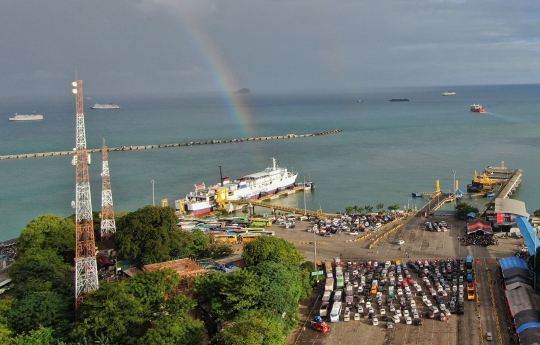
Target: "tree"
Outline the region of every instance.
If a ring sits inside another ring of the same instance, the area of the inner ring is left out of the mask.
[[[466,218],[468,213],[472,212],[477,213],[480,211],[477,208],[472,206],[470,202],[459,202],[456,206],[456,216],[461,219]]]
[[[354,211],[354,207],[350,206],[348,206],[347,208],[346,206],[345,212],[348,214],[352,214]]]
[[[365,209],[364,207],[360,206],[358,208],[358,212],[361,214],[363,214]]]
[[[166,317],[152,322],[152,327],[148,329],[142,338],[137,341],[137,345],[168,345],[172,344],[179,345],[184,345],[201,344],[205,336],[205,331],[203,322],[199,320],[195,320],[189,317],[174,318]]]
[[[117,223],[117,231],[114,236],[115,246],[124,256],[131,257],[139,261],[143,264],[149,264],[159,262],[168,261],[173,259],[184,258],[194,254],[189,247],[192,245],[192,239],[189,233],[181,231],[176,227],[177,218],[172,208],[168,207],[147,206],[121,218]]]
[[[134,332],[144,321],[145,310],[142,302],[132,294],[129,291],[127,282],[102,282],[100,286],[99,290],[94,291],[88,295],[79,308],[79,319],[72,333],[76,339],[81,339],[90,334],[100,334],[109,338],[113,342],[128,343],[135,340]]]
[[[211,273],[195,278],[193,282],[193,289],[210,305],[212,314],[216,316],[219,321],[225,321],[234,319],[239,313],[248,310],[257,306],[260,301],[260,297],[262,293],[262,288],[260,278],[256,273],[246,270],[240,270],[228,274],[217,272]]]
[[[219,345],[285,345],[286,343],[283,337],[284,331],[283,324],[279,318],[269,315],[263,311],[255,310],[251,310],[238,317],[234,324],[222,330],[217,337]]]
[[[538,209],[534,211],[533,214],[535,217],[540,217],[540,209]]]
[[[73,292],[73,271],[71,266],[63,262],[62,258],[51,249],[42,250],[40,249],[27,250],[27,251],[17,259],[10,270],[9,274],[15,285],[15,292],[18,297],[21,298],[29,294],[40,292],[55,291],[66,295],[72,296]]]
[[[60,338],[67,335],[72,326],[70,321],[74,318],[72,312],[73,304],[72,299],[55,292],[40,292],[26,295],[14,303],[12,308],[7,314],[10,328],[18,334],[38,330],[41,326],[46,327],[51,327],[55,336]]]
[[[39,327],[40,328],[31,331],[26,334],[21,334],[5,343],[3,344],[14,345],[58,345],[59,341],[53,336],[53,329],[49,328]]]
[[[293,244],[285,240],[274,237],[259,237],[254,241],[249,243],[244,246],[244,250],[242,256],[246,265],[249,266],[254,266],[261,262],[266,261],[283,262],[290,263],[297,266],[303,261],[303,256],[301,252],[295,248]]]
[[[370,205],[365,205],[367,206],[364,206],[366,213],[371,213],[373,209],[374,208]]]
[[[378,213],[382,212],[380,210],[384,209],[384,204],[382,203],[380,203],[376,205],[376,207],[378,211]]]
[[[28,223],[21,233],[17,246],[18,251],[21,255],[34,249],[51,249],[63,257],[65,262],[69,263],[73,262],[75,246],[75,224],[72,219],[62,217],[50,214],[42,215]]]

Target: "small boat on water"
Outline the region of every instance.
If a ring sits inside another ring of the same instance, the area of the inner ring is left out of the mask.
[[[120,106],[117,105],[113,103],[103,104],[99,104],[97,103],[92,106],[89,107],[92,109],[120,109]]]
[[[363,101],[361,100],[356,101],[359,103],[360,103]]]
[[[405,99],[407,98],[403,99],[391,99],[390,102],[402,102],[409,101],[409,99]]]
[[[9,121],[36,121],[43,120],[43,115],[38,115],[34,114],[32,115],[28,115],[18,114],[16,113],[14,117],[11,117],[10,116]]]
[[[470,107],[470,111],[473,112],[484,113],[485,111],[485,110],[482,105],[478,104],[472,104]]]
[[[446,91],[441,94],[444,96],[452,96],[456,95],[456,92],[450,91]]]
[[[413,192],[412,195],[412,197],[416,197],[414,198],[418,197],[422,197],[422,194],[418,192]]]

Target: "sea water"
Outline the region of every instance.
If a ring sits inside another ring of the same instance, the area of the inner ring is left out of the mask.
[[[312,180],[317,188],[305,194],[300,193],[279,199],[280,204],[329,212],[344,211],[347,206],[405,205],[422,206],[421,200],[411,198],[411,192],[435,191],[435,181],[439,179],[442,191],[451,191],[455,172],[461,190],[465,190],[476,169],[480,172],[489,165],[523,169],[523,184],[512,197],[524,201],[529,214],[540,207],[540,179],[538,175],[540,151],[540,85],[535,85],[453,87],[456,96],[441,96],[448,87],[385,89],[357,92],[320,92],[289,94],[260,94],[256,92],[240,97],[233,103],[230,99],[211,95],[93,96],[85,105],[87,148],[101,148],[104,138],[108,147],[129,146],[320,132],[340,128],[341,133],[313,137],[116,152],[109,152],[109,165],[115,211],[134,210],[167,199],[170,205],[193,189],[195,184],[214,184],[219,182],[220,173],[233,179],[263,170],[276,158],[277,164],[299,173],[297,181]],[[75,167],[71,165],[71,155],[0,161],[0,241],[17,237],[28,222],[42,214],[72,215],[74,211],[70,205],[75,198]],[[3,99],[0,117],[0,155],[72,150],[75,145],[75,101],[71,95],[58,99]],[[101,205],[101,154],[93,154],[90,170],[93,209],[99,212]],[[44,114],[44,121],[14,123],[7,120],[15,113]],[[96,102],[120,104],[120,110],[90,110],[89,106]],[[468,110],[473,102],[483,105],[487,113],[473,113]],[[472,201],[482,210],[487,198],[479,198]],[[388,102],[393,98],[408,98],[410,102]]]

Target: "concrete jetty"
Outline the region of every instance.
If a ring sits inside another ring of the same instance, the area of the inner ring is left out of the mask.
[[[341,129],[332,129],[334,130],[305,134],[288,134],[276,136],[255,137],[251,138],[229,139],[209,140],[203,141],[163,144],[142,145],[136,146],[130,146],[112,147],[108,148],[108,151],[124,151],[141,150],[162,148],[179,147],[201,145],[225,144],[230,143],[235,143],[253,141],[302,138],[312,137],[337,133],[343,132]],[[55,151],[57,152],[29,153],[6,155],[0,156],[0,160],[11,159],[46,157],[66,155],[71,155],[75,154],[75,151]],[[97,153],[101,152],[101,148],[99,149],[88,149],[88,153]]]

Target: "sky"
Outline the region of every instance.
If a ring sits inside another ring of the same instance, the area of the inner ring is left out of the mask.
[[[540,2],[528,0],[188,0],[93,0],[89,1],[41,0],[0,0],[0,98],[27,95],[65,95],[76,75],[85,82],[85,91],[93,93],[130,94],[215,92],[230,93],[245,87],[254,92],[286,92],[308,90],[350,90],[392,87],[540,83]]]

